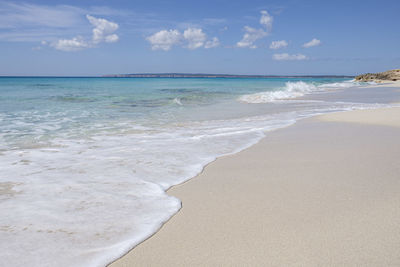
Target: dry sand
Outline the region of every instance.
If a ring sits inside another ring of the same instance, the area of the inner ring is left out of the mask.
[[[223,157],[208,165],[202,174],[186,183],[172,188],[168,193],[181,199],[184,207],[152,237],[138,246],[111,266],[348,266],[400,266],[400,108],[330,114],[301,121],[293,126],[270,133],[258,144],[235,155]]]
[[[323,121],[357,123],[375,125],[379,125],[396,127],[400,127],[399,108],[384,108],[386,109],[364,110],[357,110],[350,112],[345,112],[329,114],[319,117],[319,119]]]
[[[377,81],[377,84],[373,85],[368,85],[371,87],[400,87],[400,81]]]

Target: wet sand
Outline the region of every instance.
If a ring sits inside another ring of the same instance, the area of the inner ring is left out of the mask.
[[[208,165],[200,175],[181,185],[173,187],[168,193],[182,200],[183,208],[152,237],[115,262],[110,266],[400,266],[400,115],[400,108],[355,111],[323,115],[301,121],[292,126],[272,132],[258,144],[237,154],[220,158]]]

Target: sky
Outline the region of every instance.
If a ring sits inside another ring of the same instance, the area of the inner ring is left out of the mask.
[[[157,0],[135,1],[122,0],[104,1],[61,1],[57,0],[29,1],[0,1],[0,76],[95,76],[109,74],[178,72],[185,73],[251,74],[274,75],[354,75],[367,72],[377,72],[400,67],[400,0],[329,0],[205,0],[199,1]]]

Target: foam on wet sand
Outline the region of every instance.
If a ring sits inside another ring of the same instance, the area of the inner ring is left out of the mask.
[[[172,188],[168,193],[182,200],[183,207],[160,231],[110,266],[399,266],[400,232],[398,226],[400,222],[400,166],[398,162],[400,155],[400,108],[353,111],[323,115],[301,121],[290,127],[272,132],[256,145],[237,154],[220,158],[206,167],[202,174],[186,183]]]

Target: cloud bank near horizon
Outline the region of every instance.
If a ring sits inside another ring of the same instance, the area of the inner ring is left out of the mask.
[[[294,54],[282,53],[280,54],[275,54],[273,55],[273,59],[277,61],[297,61],[306,60],[309,58],[306,55],[302,54]]]

